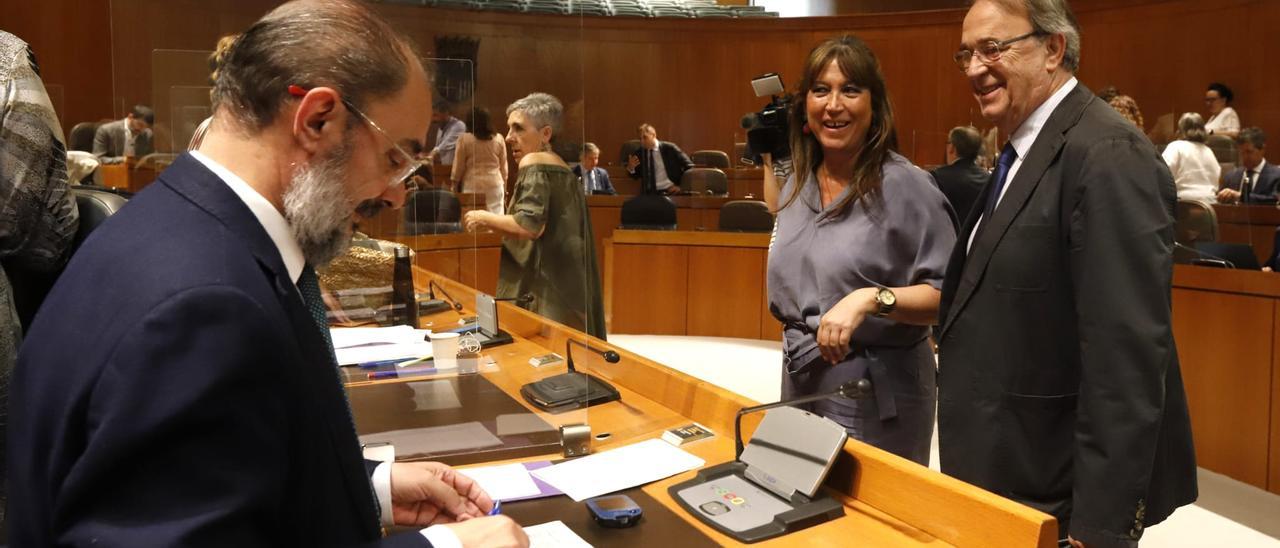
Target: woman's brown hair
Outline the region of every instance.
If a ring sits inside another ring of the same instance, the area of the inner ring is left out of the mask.
[[[836,38],[828,39],[811,50],[806,61],[802,79],[790,105],[789,128],[793,171],[796,183],[781,208],[789,206],[800,193],[809,178],[823,162],[823,153],[820,144],[812,134],[803,131],[807,121],[806,107],[809,91],[829,63],[834,59],[846,78],[871,93],[872,107],[871,120],[862,147],[856,154],[852,176],[852,191],[836,205],[832,215],[842,215],[855,202],[864,199],[874,199],[880,189],[883,164],[888,161],[891,152],[897,150],[897,139],[893,113],[877,58],[868,46],[860,39],[850,34]]]

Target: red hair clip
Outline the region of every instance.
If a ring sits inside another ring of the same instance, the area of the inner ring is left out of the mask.
[[[296,97],[304,97],[308,91],[300,86],[290,84],[287,89],[289,94]]]

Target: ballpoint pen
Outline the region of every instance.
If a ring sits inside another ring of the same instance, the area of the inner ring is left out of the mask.
[[[493,516],[498,515],[502,512],[500,511],[501,507],[501,500],[495,500],[492,509],[488,512],[488,516]]]
[[[365,369],[373,368],[390,365],[394,365],[414,360],[418,358],[408,357],[403,358],[372,361],[359,363],[358,367]]]
[[[368,379],[372,380],[389,379],[419,375],[427,375],[439,372],[435,367],[430,368],[425,368],[405,369],[382,371],[376,371],[368,373]]]

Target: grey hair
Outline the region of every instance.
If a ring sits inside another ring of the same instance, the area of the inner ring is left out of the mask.
[[[1204,120],[1200,114],[1193,112],[1187,112],[1179,117],[1177,129],[1177,135],[1184,140],[1194,142],[1204,143],[1207,139],[1207,133],[1204,126]]]
[[[564,109],[562,103],[555,97],[549,94],[540,92],[534,92],[523,98],[517,100],[507,107],[506,112],[508,116],[518,110],[526,115],[536,130],[542,127],[550,127],[553,135],[558,133],[561,128]]]
[[[1241,145],[1247,143],[1251,144],[1258,149],[1264,149],[1266,142],[1266,135],[1260,127],[1248,127],[1241,130],[1236,137],[1236,142]]]
[[[1065,39],[1065,50],[1062,62],[1063,67],[1074,74],[1079,70],[1081,43],[1079,27],[1075,16],[1065,0],[990,0],[1009,13],[1025,13],[1035,32],[1043,34],[1062,34]]]
[[[585,142],[582,147],[582,155],[591,154],[599,154],[600,150],[598,146],[591,142]]]

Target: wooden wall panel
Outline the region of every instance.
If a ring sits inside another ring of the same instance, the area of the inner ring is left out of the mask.
[[[461,274],[458,248],[432,251],[417,251],[414,256],[415,266],[431,271],[454,280],[461,281]]]
[[[1268,468],[1268,445],[1272,371],[1271,338],[1275,331],[1275,299],[1177,288],[1173,292],[1173,326],[1186,387],[1198,465],[1266,489]]]
[[[657,245],[627,245],[623,251],[620,245],[615,243],[610,274],[612,298],[610,332],[624,334],[684,335],[686,331],[686,310],[685,299],[688,289],[688,268],[689,254],[687,248]]]
[[[965,81],[949,59],[959,40],[963,9],[795,19],[686,20],[573,17],[439,10],[413,6],[374,4],[429,54],[438,35],[459,35],[480,38],[476,103],[499,113],[513,100],[535,90],[551,92],[564,100],[567,116],[563,137],[571,141],[592,140],[601,146],[605,163],[615,163],[619,144],[635,136],[635,127],[644,120],[655,124],[661,137],[678,143],[687,150],[712,149],[731,151],[734,142],[743,140],[738,118],[765,102],[751,94],[748,79],[766,72],[780,72],[790,87],[797,84],[799,67],[807,50],[824,37],[850,31],[865,37],[880,57],[897,115],[901,150],[920,165],[941,163],[943,134],[954,125],[973,123],[984,129]],[[1203,111],[1203,90],[1210,81],[1224,81],[1237,91],[1236,107],[1245,123],[1280,135],[1280,105],[1271,100],[1273,90],[1280,89],[1280,71],[1260,70],[1280,58],[1280,44],[1269,29],[1280,28],[1280,3],[1266,0],[1180,0],[1150,1],[1078,0],[1073,3],[1084,35],[1081,81],[1095,90],[1112,83],[1139,102],[1150,125],[1163,112]],[[210,50],[220,35],[241,30],[277,3],[271,0],[53,0],[46,2],[20,2],[0,16],[0,25],[36,45],[47,71],[46,82],[58,88],[65,126],[83,120],[116,117],[132,102],[157,102],[151,56],[156,49]],[[1229,37],[1193,29],[1234,29]]]
[[[755,248],[689,247],[689,289],[687,301],[687,335],[756,339],[760,337],[760,309],[757,299],[750,296],[762,294],[764,283],[763,270],[760,263],[766,250]]]

